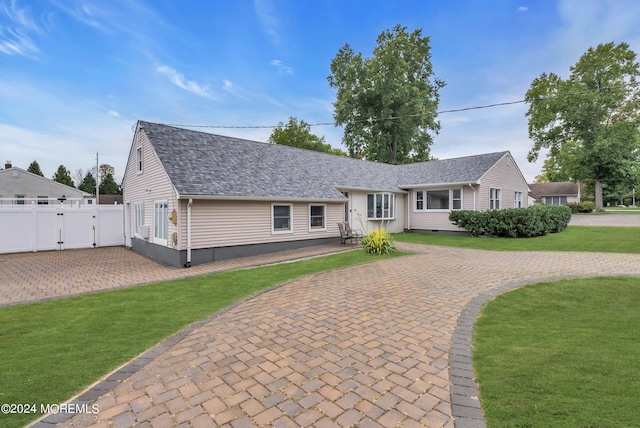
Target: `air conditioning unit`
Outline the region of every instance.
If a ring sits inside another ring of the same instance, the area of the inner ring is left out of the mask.
[[[147,225],[143,225],[141,226],[137,226],[136,233],[136,235],[142,238],[148,238],[149,236],[149,231],[150,227]]]

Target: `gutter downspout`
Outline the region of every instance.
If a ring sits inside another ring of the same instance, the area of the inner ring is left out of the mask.
[[[468,183],[468,186],[472,188],[473,192],[473,211],[476,211],[476,190],[471,183]]]
[[[407,196],[407,230],[410,231],[411,229],[411,215],[412,199],[413,191],[410,191]]]
[[[193,199],[189,199],[187,206],[187,258],[186,263],[184,267],[187,268],[191,267],[191,239],[192,235],[191,226],[192,213],[191,208],[193,201]]]

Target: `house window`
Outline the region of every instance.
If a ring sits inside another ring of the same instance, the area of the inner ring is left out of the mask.
[[[516,191],[514,195],[514,208],[522,208],[523,206],[523,192],[520,192]]]
[[[168,203],[165,201],[161,201],[159,202],[155,202],[154,207],[154,242],[166,245],[166,241],[168,236]]]
[[[424,190],[416,191],[416,211],[433,210],[441,210],[458,209],[462,209],[462,190],[459,188],[455,189],[444,189]]]
[[[490,188],[489,209],[500,209],[501,191],[501,189],[495,188]]]
[[[24,205],[25,203],[25,195],[16,195],[15,198],[15,204],[18,205]]]
[[[557,206],[566,205],[567,203],[567,197],[565,196],[549,196],[545,197],[545,203],[548,205],[553,205]]]
[[[48,196],[37,196],[37,204],[40,205],[48,205],[49,203]]]
[[[424,208],[424,192],[422,191],[417,191],[416,194],[416,210],[423,210]]]
[[[390,193],[376,193],[372,194],[367,194],[367,217],[371,220],[390,220],[395,218],[395,195]]]
[[[143,226],[144,224],[144,204],[142,203],[135,203],[134,206],[134,219],[135,223],[134,223],[136,234],[137,232],[139,227]]]
[[[326,210],[325,205],[309,205],[309,230],[326,230],[325,211]]]
[[[292,224],[292,204],[272,204],[272,233],[287,233],[293,231]]]
[[[138,173],[141,173],[143,170],[143,166],[142,149],[143,148],[139,147],[136,152],[137,154],[137,168]]]

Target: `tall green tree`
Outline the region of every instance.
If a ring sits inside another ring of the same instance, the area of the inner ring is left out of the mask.
[[[52,179],[57,182],[75,188],[75,186],[72,179],[70,175],[70,171],[66,169],[67,168],[62,165],[60,165],[57,170]]]
[[[429,160],[433,139],[431,133],[438,134],[441,124],[436,120],[439,101],[439,91],[446,83],[434,76],[431,61],[430,37],[423,37],[420,29],[408,34],[406,27],[396,25],[391,31],[385,30],[378,37],[372,58],[363,58],[362,53],[355,53],[348,43],[343,46],[331,63],[331,74],[328,78],[330,86],[337,90],[334,117],[336,123],[344,128],[343,142],[348,149],[350,156],[394,164]]]
[[[296,117],[290,117],[288,122],[285,126],[281,121],[273,131],[269,138],[270,144],[277,144],[300,148],[343,156],[348,155],[340,149],[334,148],[329,144],[325,142],[324,137],[319,137],[311,132],[310,125],[303,120],[298,121]]]
[[[29,166],[27,170],[28,172],[44,177],[44,175],[41,170],[41,169],[37,161],[34,160]]]
[[[95,194],[96,190],[96,182],[95,178],[91,172],[87,172],[78,187],[78,189],[88,193],[91,194]]]
[[[633,52],[626,43],[606,43],[587,50],[570,70],[570,78],[564,79],[553,73],[544,73],[533,81],[525,97],[528,104],[529,136],[535,143],[529,153],[529,161],[535,161],[543,148],[548,150],[574,180],[594,183],[596,204],[596,210],[603,211],[602,183],[613,189],[621,185],[634,186],[638,181],[638,163],[640,159],[640,90],[638,86],[640,67]]]
[[[107,173],[105,177],[101,182],[99,186],[99,190],[100,194],[105,194],[116,195],[121,193],[120,186],[115,182],[112,173]]]

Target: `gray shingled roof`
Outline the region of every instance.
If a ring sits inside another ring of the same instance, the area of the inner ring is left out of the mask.
[[[400,185],[434,183],[474,182],[507,152],[397,166],[343,157],[307,150],[258,142],[140,121],[139,126],[144,131],[155,150],[178,193],[182,195],[201,196],[304,199],[343,199],[342,195],[336,188],[357,188],[384,191],[401,191]]]
[[[550,196],[571,196],[579,194],[579,184],[570,182],[550,182],[546,183],[530,183],[529,186],[531,193],[537,197]]]

